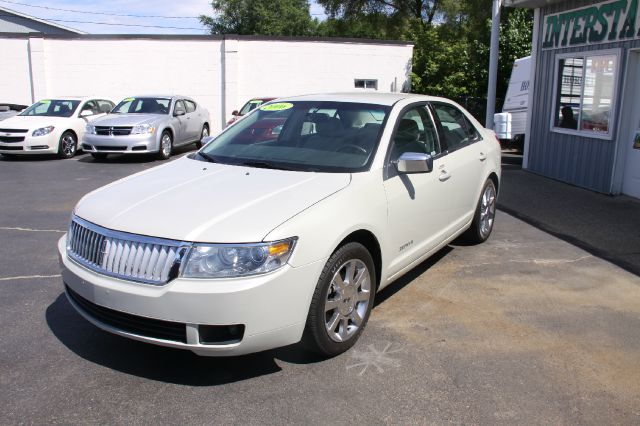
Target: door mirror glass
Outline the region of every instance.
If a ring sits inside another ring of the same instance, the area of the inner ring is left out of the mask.
[[[395,164],[399,173],[409,174],[418,173],[430,173],[433,169],[433,158],[430,154],[411,152],[404,152],[399,158]]]

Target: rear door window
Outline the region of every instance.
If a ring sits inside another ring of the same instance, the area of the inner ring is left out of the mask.
[[[186,108],[186,112],[189,113],[191,113],[195,111],[196,109],[196,104],[193,102],[188,100],[184,100],[184,104]]]
[[[437,118],[440,123],[442,128],[443,138],[446,143],[448,151],[452,151],[480,139],[480,134],[462,111],[452,105],[437,103],[432,103],[433,107],[435,111]]]

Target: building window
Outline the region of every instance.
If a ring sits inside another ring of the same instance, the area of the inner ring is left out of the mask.
[[[582,134],[588,136],[607,138],[611,137],[613,126],[613,114],[615,107],[615,95],[618,60],[617,52],[590,56],[574,54],[557,58],[557,71],[555,105],[552,126],[556,131]]]
[[[378,86],[378,80],[370,79],[355,79],[354,87],[360,89],[372,89],[377,90]]]

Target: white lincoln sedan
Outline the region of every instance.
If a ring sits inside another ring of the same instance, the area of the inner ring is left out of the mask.
[[[350,348],[362,333],[375,302],[375,294],[461,234],[471,242],[482,243],[492,233],[500,175],[500,146],[493,132],[482,127],[467,111],[449,100],[414,94],[316,94],[282,99],[261,106],[194,153],[167,164],[128,177],[87,194],[74,208],[68,233],[60,239],[58,246],[66,295],[74,308],[87,320],[108,332],[154,344],[186,349],[202,355],[239,355],[297,343],[331,357]]]

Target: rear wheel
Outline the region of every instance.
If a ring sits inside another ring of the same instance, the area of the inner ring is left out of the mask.
[[[61,158],[66,159],[74,157],[77,151],[77,139],[74,133],[67,131],[61,135],[59,142],[58,149],[58,156]]]
[[[375,269],[372,257],[367,249],[359,243],[348,243],[337,250],[328,260],[319,278],[311,303],[303,337],[303,345],[313,351],[329,357],[337,355],[347,350],[355,344],[366,325],[374,302],[376,283]]]
[[[467,230],[464,236],[468,242],[476,244],[481,243],[487,240],[492,232],[496,210],[497,196],[496,186],[492,180],[488,179],[483,187],[482,194],[478,203],[471,227]]]
[[[159,150],[156,157],[160,160],[166,160],[170,158],[172,151],[173,147],[173,143],[171,135],[166,129],[161,136]]]
[[[195,142],[196,148],[200,148],[203,146],[202,141],[204,138],[209,136],[209,129],[207,124],[205,124],[202,129],[200,138],[199,140]]]

